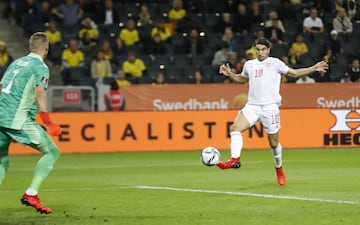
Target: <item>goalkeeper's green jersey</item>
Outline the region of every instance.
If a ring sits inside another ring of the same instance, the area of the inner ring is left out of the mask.
[[[47,66],[39,55],[31,53],[18,59],[11,63],[7,69],[1,81],[2,85],[2,89],[0,95],[0,127],[3,127],[17,130],[21,129],[26,119],[34,119],[37,112],[37,107],[35,97],[35,90],[36,86],[41,86],[47,89],[49,77],[49,70]]]

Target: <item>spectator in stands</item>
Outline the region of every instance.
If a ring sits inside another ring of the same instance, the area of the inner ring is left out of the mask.
[[[289,48],[290,64],[293,65],[297,65],[301,61],[301,57],[305,54],[309,52],[308,46],[307,45],[304,41],[302,34],[298,33],[295,38],[295,42],[292,43],[290,49]]]
[[[180,48],[181,52],[185,54],[189,57],[194,57],[197,55],[201,55],[205,52],[204,51],[205,44],[203,40],[199,35],[199,34],[198,30],[194,28],[194,29],[191,30],[189,34],[183,41]]]
[[[107,77],[111,77],[112,75],[112,68],[110,63],[109,60],[106,60],[103,52],[101,50],[97,52],[96,56],[91,62],[91,76],[92,78],[98,80],[96,79]]]
[[[68,44],[68,48],[64,49],[62,53],[62,69],[61,74],[63,79],[63,83],[64,85],[68,85],[76,83],[76,79],[70,76],[70,69],[73,68],[80,68],[84,67],[84,55],[82,51],[78,48],[78,41],[74,39],[71,39]]]
[[[247,47],[244,53],[245,53],[245,57],[247,60],[254,59],[257,57],[255,46],[255,42],[256,40],[261,38],[265,38],[264,34],[264,30],[262,29],[258,29],[255,34],[255,36],[249,47]]]
[[[92,38],[89,32],[85,31],[82,35],[82,37],[79,41],[79,49],[81,49],[85,54],[90,54],[94,53],[92,51],[96,46],[97,43]]]
[[[13,61],[13,57],[11,55],[8,51],[6,43],[2,41],[0,41],[0,81],[9,64]]]
[[[50,21],[45,31],[45,32],[47,36],[49,41],[50,47],[50,49],[52,45],[56,45],[61,43],[62,39],[62,35],[60,31],[59,29],[58,31],[57,25],[55,21]]]
[[[152,17],[149,11],[147,6],[145,5],[141,5],[140,10],[138,17],[139,17],[138,22],[139,23],[143,26],[149,26],[153,25],[153,22]]]
[[[152,28],[151,35],[154,39],[154,36],[158,34],[159,35],[162,42],[170,43],[172,34],[171,32],[165,25],[165,21],[161,19],[158,19],[155,24],[155,27]]]
[[[332,30],[330,33],[330,38],[328,44],[328,48],[331,49],[332,53],[335,57],[339,55],[343,55],[344,54],[344,50],[342,44],[342,43],[338,37],[338,32],[336,30]]]
[[[319,16],[318,18],[318,10],[314,7],[312,8],[311,8],[309,16],[305,17],[303,21],[303,28],[305,33],[311,34],[316,33],[320,33],[324,32],[324,25],[322,20]]]
[[[215,53],[213,57],[212,64],[212,66],[217,67],[218,67],[223,64],[227,62],[228,62],[229,58],[229,54],[228,56],[229,50],[229,46],[227,42],[223,42],[221,45],[221,49],[220,49],[217,51]]]
[[[262,21],[262,15],[263,13],[261,9],[262,9],[261,5],[259,1],[252,1],[251,6],[250,14],[252,18],[252,23],[259,23],[259,25]]]
[[[82,39],[84,35],[85,31],[90,37],[91,41],[95,43],[98,41],[99,35],[99,31],[96,24],[95,23],[90,17],[86,17],[82,22],[82,27],[81,27],[78,35],[80,40],[81,39]]]
[[[222,10],[220,11],[226,12],[231,14],[235,14],[237,11],[238,1],[236,0],[226,0],[224,1],[219,1],[215,2],[218,4],[214,7],[218,8],[220,6]]]
[[[61,32],[57,29],[57,25],[56,22],[52,21],[50,21],[45,31],[46,36],[47,35],[49,42],[49,51],[47,57],[49,60],[57,66],[59,66],[61,63],[61,54],[63,46],[62,45],[62,36]]]
[[[173,0],[171,9],[169,10],[168,15],[169,21],[174,23],[175,25],[186,16],[186,11],[183,7],[183,3],[182,0]]]
[[[333,20],[333,27],[338,33],[343,34],[347,37],[348,37],[348,34],[352,33],[353,29],[352,21],[350,19],[346,14],[346,12],[344,8],[339,8],[337,15]]]
[[[116,81],[114,79],[110,84],[110,91],[104,95],[104,99],[106,108],[106,111],[124,111],[125,109],[125,98],[123,94],[121,94],[120,89]]]
[[[306,84],[315,83],[315,80],[312,78],[308,76],[303,76],[301,77],[296,80],[296,84]]]
[[[349,75],[346,71],[340,80],[340,83],[352,83],[350,75]]]
[[[118,23],[119,21],[120,16],[118,10],[116,10],[113,4],[113,1],[111,0],[104,0],[103,4],[101,5],[99,9],[96,9],[95,20],[96,23],[100,25],[110,25]]]
[[[117,78],[116,81],[119,87],[124,86],[130,86],[131,84],[131,82],[130,81],[126,79],[126,76],[123,70],[122,69],[118,69],[120,70],[117,70],[117,75],[116,73]]]
[[[112,49],[113,54],[115,58],[119,58],[121,56],[127,55],[127,49],[122,40],[120,39],[122,38],[117,37],[115,41],[114,45]]]
[[[147,69],[142,59],[138,58],[134,52],[130,52],[129,51],[127,60],[123,62],[122,67],[122,68],[126,75],[129,75],[133,77],[135,81],[135,83],[139,83],[139,78],[147,75],[146,73],[146,69]]]
[[[245,51],[245,55],[247,60],[255,59],[257,55],[256,53],[255,44],[255,40]]]
[[[234,37],[233,31],[229,28],[226,28],[224,32],[223,33],[222,41],[225,42],[227,42],[229,47],[229,52],[234,52],[238,49],[236,49],[237,46],[237,42],[235,38]]]
[[[76,3],[72,0],[64,0],[64,3],[63,3],[52,9],[52,14],[53,14],[60,20],[62,25],[68,28],[75,28],[73,27],[77,25],[78,25],[80,20],[82,17],[84,13],[83,9]],[[70,29],[70,32],[74,30]]]
[[[111,63],[115,63],[114,61],[115,59],[111,44],[110,40],[106,39],[102,40],[102,41],[99,47],[99,48],[104,54],[105,59],[110,61]]]
[[[162,71],[158,71],[155,76],[154,81],[153,80],[152,85],[162,85],[166,84],[165,75]]]
[[[297,21],[296,13],[291,7],[290,0],[282,0],[280,5],[277,11],[278,13],[279,18],[281,21],[293,23],[295,26],[295,24]]]
[[[4,7],[2,13],[2,17],[8,21],[8,23],[12,25],[16,23],[15,22],[16,6],[17,0],[9,0],[7,1],[3,1],[4,5]]]
[[[40,30],[44,30],[47,23],[50,22],[51,18],[50,3],[47,1],[42,1],[39,6],[34,11],[34,5],[36,6],[38,2],[30,0],[31,1],[24,1],[25,3],[27,2],[31,2],[32,6],[28,5],[27,12],[22,12],[24,13],[21,17],[24,34],[27,36],[29,36],[35,32],[36,32]],[[18,1],[19,3],[23,1]]]
[[[288,66],[290,65],[289,62],[289,57],[287,56],[281,56],[280,59],[282,61]],[[285,74],[281,74],[281,83],[287,83],[288,81],[287,75]]]
[[[234,22],[235,28],[234,32],[236,33],[243,34],[247,34],[247,33],[251,32],[252,18],[250,14],[247,11],[246,5],[244,3],[240,3],[237,7],[238,11],[237,12],[234,16]]]
[[[41,1],[39,9],[36,14],[37,18],[37,20],[40,24],[44,24],[50,22],[52,19],[51,9],[51,5],[50,5],[49,1]]]
[[[223,34],[222,33],[228,28],[232,30],[232,31],[236,30],[234,28],[235,25],[233,23],[232,18],[230,13],[226,12],[222,13],[222,16],[218,23],[217,22],[214,26],[214,32]]]
[[[354,21],[359,19],[359,13],[357,9],[357,7],[356,0],[348,0],[346,4],[345,3],[345,7],[347,14],[351,21]]]
[[[201,69],[195,69],[193,76],[193,83],[196,84],[200,84],[204,83],[203,79],[203,75]]]
[[[271,19],[271,26],[265,27],[264,31],[265,37],[271,41],[272,43],[277,44],[283,44],[283,31],[279,26],[279,19],[276,17],[275,17]]]
[[[236,72],[237,73],[241,73],[243,69],[243,67],[246,61],[247,61],[246,57],[242,56],[241,56],[235,66]]]
[[[164,42],[162,41],[159,33],[156,34],[152,36],[152,37],[144,47],[143,52],[147,54],[159,55],[166,54],[166,47]]]
[[[347,72],[350,76],[351,81],[354,82],[360,82],[360,63],[358,58],[354,58],[352,61],[350,66],[348,67]]]
[[[121,30],[119,34],[119,36],[123,42],[124,42],[125,46],[130,47],[135,45],[139,43],[140,41],[140,36],[138,30],[136,29],[136,25],[133,19],[129,19],[126,24],[126,27]]]
[[[212,4],[208,1],[189,0],[187,0],[185,1],[184,2],[184,7],[183,7],[187,12],[188,13],[202,13],[209,12],[209,8],[213,7],[211,6]]]
[[[23,26],[23,22],[22,19],[27,15],[35,15],[37,12],[36,1],[34,0],[27,0],[23,1],[19,1],[16,3],[15,12],[14,16],[16,24],[17,25],[20,27]]]
[[[327,62],[329,65],[332,64],[336,63],[336,56],[330,48],[329,47],[326,51],[324,56],[323,57],[323,61]]]
[[[238,63],[237,58],[237,52],[229,52],[228,55],[228,62],[230,66],[230,68],[234,71],[232,72],[236,72],[236,64]]]
[[[282,22],[279,18],[278,13],[275,11],[271,11],[269,14],[269,18],[266,22],[265,20],[265,29],[268,28],[276,27],[276,28],[281,30],[282,33],[284,33],[286,32],[284,26]]]

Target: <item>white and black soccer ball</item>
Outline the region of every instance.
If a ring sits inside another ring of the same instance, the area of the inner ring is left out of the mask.
[[[213,166],[220,162],[220,152],[214,147],[207,147],[203,149],[201,153],[200,159],[203,164],[207,166]]]

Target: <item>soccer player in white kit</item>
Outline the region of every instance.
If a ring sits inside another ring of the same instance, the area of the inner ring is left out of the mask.
[[[221,65],[218,72],[229,77],[235,81],[243,84],[249,82],[248,100],[247,104],[239,111],[233,123],[230,128],[230,133],[231,141],[230,145],[231,157],[228,161],[222,161],[217,164],[220,169],[240,168],[240,156],[243,145],[242,132],[253,126],[256,122],[260,120],[264,127],[268,135],[268,139],[272,152],[274,158],[278,184],[283,186],[286,182],[286,178],[282,168],[282,147],[278,140],[278,134],[280,127],[280,120],[279,107],[281,103],[280,89],[281,73],[295,78],[307,75],[315,71],[324,72],[328,69],[328,64],[323,61],[317,63],[312,66],[305,68],[293,69],[289,67],[277,58],[269,57],[271,44],[266,38],[261,38],[255,41],[255,45],[257,57],[256,59],[246,61],[243,70],[241,74],[233,73],[228,63]]]

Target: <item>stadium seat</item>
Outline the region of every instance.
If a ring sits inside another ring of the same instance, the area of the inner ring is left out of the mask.
[[[186,55],[180,54],[176,54],[170,57],[171,62],[170,60],[170,63],[171,65],[180,66],[178,67],[183,66],[189,66],[191,63],[191,59]]]
[[[133,18],[135,17],[136,19],[139,13],[140,5],[140,4],[135,1],[134,2],[128,3],[123,4],[123,11],[129,18]]]
[[[204,14],[204,25],[207,31],[210,32],[214,32],[215,25],[220,21],[221,15],[220,13],[208,13]]]
[[[211,60],[210,60],[208,56],[201,55],[197,55],[193,57],[192,58],[192,65],[195,67],[201,67],[205,65],[209,65]]]
[[[340,64],[330,64],[329,68],[330,72],[330,78],[332,82],[339,82],[342,77],[344,74],[346,70],[346,67],[344,65]]]
[[[183,77],[184,75],[184,68],[181,66],[167,66],[166,65],[165,70],[166,75],[178,77]]]

